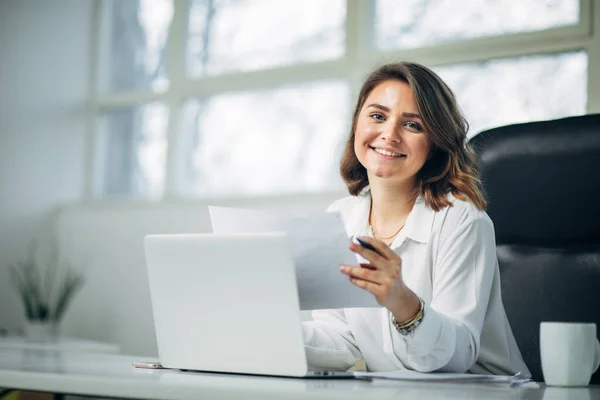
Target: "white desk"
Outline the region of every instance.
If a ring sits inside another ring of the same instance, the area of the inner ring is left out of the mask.
[[[576,389],[540,388],[513,388],[503,385],[412,382],[373,382],[353,380],[311,380],[184,372],[168,370],[141,370],[131,366],[131,361],[142,361],[139,357],[108,354],[95,354],[37,349],[0,348],[0,387],[59,393],[105,397],[169,399],[195,399],[200,398],[223,399],[345,399],[415,399],[423,400],[443,398],[448,399],[521,399],[549,400],[568,399],[584,400],[600,398],[600,387]]]
[[[14,336],[0,338],[0,348],[25,349],[53,350],[70,351],[97,353],[102,353],[117,354],[120,352],[119,345],[90,340],[85,339],[62,337],[55,340],[35,342],[30,341],[22,337]]]

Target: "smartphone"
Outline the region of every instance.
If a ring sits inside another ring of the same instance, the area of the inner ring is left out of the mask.
[[[166,369],[158,362],[132,362],[132,365],[137,368],[152,369]]]

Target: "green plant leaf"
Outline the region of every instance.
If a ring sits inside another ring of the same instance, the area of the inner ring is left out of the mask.
[[[43,286],[45,289],[44,298],[46,299],[46,303],[49,309],[52,301],[53,295],[54,290],[56,286],[56,279],[57,275],[56,273],[59,265],[58,260],[58,256],[56,251],[52,250],[50,255],[48,265],[46,269],[44,279]]]
[[[74,272],[70,269],[67,274],[63,285],[60,290],[57,303],[52,318],[56,323],[60,322],[68,306],[72,300],[74,296],[83,284],[83,275]]]
[[[28,291],[23,277],[20,273],[20,270],[14,265],[10,265],[8,269],[9,269],[10,278],[16,287],[23,302],[25,309],[27,317],[30,320],[34,318],[34,313],[33,306],[29,297],[28,296]]]
[[[26,257],[9,266],[10,277],[23,303],[28,320],[38,321],[52,321],[56,323],[60,321],[69,305],[77,292],[83,284],[83,274],[75,272],[73,267],[66,263],[60,264],[57,253],[54,249],[46,259],[47,266],[43,272],[36,258],[35,248],[33,246]],[[64,270],[65,274],[60,274],[59,270]]]

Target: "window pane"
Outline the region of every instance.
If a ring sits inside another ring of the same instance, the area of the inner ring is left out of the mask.
[[[102,194],[107,196],[114,195],[122,195],[153,198],[159,197],[163,194],[165,177],[166,135],[168,124],[168,109],[163,103],[151,103],[132,108],[112,110],[99,117],[99,146],[101,150],[102,188]]]
[[[187,44],[188,68],[191,75],[215,75],[235,71],[244,71],[286,65],[301,62],[310,62],[338,58],[344,54],[344,28],[346,12],[344,0],[307,0],[299,1],[261,0],[192,0],[189,18],[189,35]]]
[[[437,68],[435,70],[453,90],[471,126],[469,137],[484,129],[514,123],[557,118],[585,113],[587,97],[587,55],[584,51],[537,56],[532,56]]]
[[[286,86],[268,90],[252,91],[224,94],[205,99],[190,99],[185,106],[183,114],[183,129],[187,142],[182,147],[187,153],[183,156],[181,189],[185,194],[204,195],[260,195],[307,191],[334,190],[343,187],[337,170],[348,128],[348,89],[346,83],[326,81],[303,85]]]
[[[377,47],[381,49],[400,49],[430,46],[446,42],[458,41],[471,38],[493,36],[510,33],[535,31],[557,27],[577,24],[579,19],[579,0],[528,0],[524,1],[506,0],[462,0],[458,2],[454,0],[377,0],[374,27]]]
[[[100,90],[107,91],[145,90],[163,91],[168,88],[169,82],[165,68],[165,47],[173,12],[173,5],[172,0],[107,0],[102,3],[104,7],[104,25],[103,48],[101,54],[101,73]]]

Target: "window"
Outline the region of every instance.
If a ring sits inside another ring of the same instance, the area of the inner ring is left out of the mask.
[[[573,52],[495,60],[437,68],[436,71],[452,89],[470,125],[469,137],[485,129],[515,123],[585,114],[587,82],[587,54],[583,52]]]
[[[577,24],[579,17],[579,0],[526,0],[522,1],[506,0],[483,1],[479,0],[463,0],[459,2],[452,0],[377,0],[375,32],[377,46],[382,49],[407,48],[423,47],[442,43],[489,36],[498,36],[503,34],[535,31]]]
[[[187,47],[187,66],[191,75],[214,75],[236,71],[254,70],[286,65],[302,62],[319,61],[342,57],[344,49],[345,4],[343,0],[314,0],[292,1],[270,0],[192,0],[189,15],[189,33]]]
[[[132,91],[148,89],[156,91],[164,91],[168,88],[169,80],[166,69],[166,62],[165,48],[173,11],[173,4],[171,0],[139,0],[117,1],[104,1],[105,9],[105,23],[104,40],[101,57],[100,80],[100,90],[105,92],[120,91]]]
[[[103,187],[102,192],[107,195],[129,195],[158,198],[163,194],[165,179],[166,136],[168,123],[168,111],[164,104],[158,103],[150,103],[128,108],[109,110],[100,116],[98,122],[98,147],[101,151],[102,166],[101,170]]]
[[[376,65],[395,60],[410,60],[422,63],[436,71],[451,86],[471,126],[469,136],[488,128],[511,123],[562,117],[586,113],[591,79],[600,80],[599,57],[591,55],[600,38],[592,13],[600,13],[588,0],[461,1],[439,0],[307,0],[294,2],[271,0],[101,0],[97,54],[98,65],[93,102],[94,170],[88,186],[90,196],[160,199],[165,197],[263,196],[290,193],[336,191],[344,189],[338,170],[339,161],[348,132],[352,108],[363,80]]]
[[[199,195],[259,195],[307,191],[328,191],[338,182],[338,162],[340,158],[344,139],[348,132],[348,92],[346,83],[333,81],[281,87],[273,89],[222,94],[206,99],[189,99],[184,107],[182,133],[187,142],[181,192]]]

